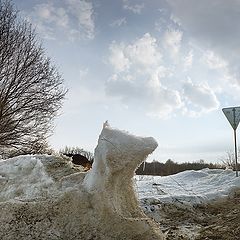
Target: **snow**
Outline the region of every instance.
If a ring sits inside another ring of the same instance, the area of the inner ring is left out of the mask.
[[[70,164],[69,159],[62,156],[34,155],[21,156],[6,160],[0,160],[0,229],[0,239],[26,239],[29,235],[29,229],[32,229],[33,237],[44,240],[55,239],[54,235],[62,239],[85,239],[95,239],[97,231],[100,240],[119,239],[137,239],[141,240],[150,239],[163,239],[163,234],[151,219],[147,218],[142,209],[156,220],[162,217],[155,209],[163,207],[165,203],[171,203],[183,206],[190,206],[227,196],[240,186],[240,177],[236,178],[233,170],[207,169],[196,171],[187,171],[166,177],[154,176],[134,176],[135,169],[157,148],[157,142],[151,137],[139,137],[132,135],[127,132],[111,128],[106,121],[99,137],[97,146],[95,150],[93,169],[86,173],[78,171]],[[18,237],[21,231],[21,238]],[[140,200],[141,210],[138,199]]]
[[[99,137],[97,146],[95,149],[94,158],[94,162],[91,171],[88,172],[84,180],[84,187],[90,192],[100,192],[105,191],[108,187],[105,185],[111,185],[111,182],[116,183],[116,176],[114,173],[122,171],[118,174],[118,178],[121,179],[122,177],[121,184],[132,182],[131,181],[135,170],[137,166],[141,164],[146,158],[150,154],[156,149],[158,145],[155,139],[151,137],[141,137],[133,135],[125,131],[120,130],[111,128],[107,120],[103,125],[103,129]],[[119,194],[114,187],[115,194]],[[113,193],[109,191],[109,194],[112,195]]]
[[[67,160],[58,156],[40,155],[26,155],[12,158],[5,160],[0,160],[0,202],[12,201],[17,200],[21,200],[21,201],[47,198],[52,196],[61,195],[65,192],[74,189],[79,189],[79,185],[77,181],[69,187],[66,183],[66,179],[70,182],[70,180],[66,178],[69,175],[74,178],[72,167]]]
[[[240,188],[240,177],[236,177],[235,172],[231,170],[215,169],[204,169],[197,171],[191,170],[182,172],[177,174],[163,177],[157,176],[135,176],[135,186],[138,197],[144,206],[144,203],[148,205],[152,202],[175,203],[180,203],[192,205],[197,204],[203,203],[220,198],[225,197],[232,193],[235,189]]]
[[[53,181],[46,173],[44,169],[43,163],[37,157],[31,156],[20,156],[8,160],[0,161],[0,180],[1,184],[0,201],[16,198],[29,198],[29,197],[33,198],[39,194],[40,189],[43,195],[43,191],[47,192],[52,190],[52,185]]]
[[[124,239],[137,239],[141,240],[150,239],[163,240],[163,234],[153,221],[147,217],[139,206],[133,185],[133,178],[135,170],[157,147],[157,143],[153,137],[138,137],[127,132],[112,128],[106,122],[99,137],[94,156],[94,163],[91,170],[86,173],[75,170],[69,161],[62,156],[39,155],[33,156],[20,156],[0,162],[0,228],[4,231],[0,231],[0,239],[20,239],[18,235],[21,231],[21,239],[27,239],[31,230],[31,237],[44,240],[55,239],[52,233],[63,239],[97,239],[101,240]]]
[[[225,170],[219,169],[204,169],[197,171],[191,170],[182,172],[177,174],[163,177],[157,176],[135,176],[135,188],[138,199],[142,202],[149,203],[158,201],[159,202],[168,202],[172,203],[176,202],[180,202],[191,205],[208,202],[208,201],[228,196],[231,192],[240,187],[240,177],[235,177],[235,172],[230,169]],[[60,188],[54,185],[53,177],[46,172],[46,163],[52,162],[50,156],[38,155],[34,156],[29,155],[25,156],[21,156],[6,160],[0,160],[0,201],[4,201],[12,199],[22,199],[37,198],[53,194],[58,192]],[[99,171],[99,165],[92,173],[92,179],[87,179],[95,182],[99,181],[99,175],[106,174],[106,172]],[[69,188],[70,189],[78,188],[80,186],[75,186],[70,180],[71,184],[65,187],[67,189],[61,189],[61,191],[65,191]],[[102,148],[101,150],[102,154],[104,152]],[[64,180],[62,186],[65,186]]]

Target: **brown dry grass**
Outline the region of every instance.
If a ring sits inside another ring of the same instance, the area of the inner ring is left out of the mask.
[[[145,213],[150,217],[154,219],[160,224],[160,227],[165,234],[167,240],[240,240],[240,188],[230,197],[216,201],[214,201],[208,204],[195,206],[196,207],[191,208],[169,204],[158,204],[158,208],[151,212]]]

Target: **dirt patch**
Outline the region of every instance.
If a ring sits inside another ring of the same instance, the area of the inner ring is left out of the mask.
[[[240,240],[240,190],[236,190],[230,197],[209,203],[204,205],[190,206],[185,205],[180,202],[176,204],[165,204],[156,201],[151,203],[150,207],[144,209],[146,214],[160,224],[161,229],[165,235],[166,240],[227,240]]]
[[[232,198],[224,199],[220,200],[207,205],[198,210],[203,212],[205,216],[202,228],[201,228],[199,237],[195,238],[198,240],[203,239],[210,240],[208,239],[223,240],[240,240],[240,224],[239,226],[240,220],[240,190],[237,190]]]

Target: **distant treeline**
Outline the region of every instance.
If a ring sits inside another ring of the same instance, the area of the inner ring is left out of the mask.
[[[161,163],[157,161],[149,162],[142,163],[136,171],[137,176],[138,175],[152,175],[165,176],[174,174],[187,170],[200,170],[206,168],[213,169],[220,168],[224,168],[222,165],[210,163],[205,163],[204,160],[199,160],[201,161],[191,163],[187,162],[183,163],[177,163],[173,161],[169,158],[165,163]]]

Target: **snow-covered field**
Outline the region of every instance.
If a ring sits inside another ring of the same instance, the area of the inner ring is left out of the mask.
[[[146,215],[158,222],[161,229],[166,235],[166,239],[184,239],[189,240],[198,239],[237,239],[239,230],[238,226],[239,220],[239,208],[237,202],[239,202],[240,177],[236,177],[235,172],[231,170],[209,169],[204,169],[197,171],[192,170],[183,172],[173,175],[164,177],[156,176],[135,176],[135,186],[136,192],[140,201],[140,204]],[[211,226],[212,231],[207,228]],[[205,203],[211,203],[210,205]]]
[[[135,176],[133,183],[132,179],[136,168],[157,146],[157,142],[151,137],[137,137],[124,131],[113,129],[105,122],[95,150],[93,169],[86,173],[74,167],[69,159],[63,156],[37,155],[21,156],[6,160],[0,160],[0,229],[0,239],[22,240],[31,238],[44,240],[55,239],[97,239],[102,240],[125,239],[137,239],[141,240],[152,239],[177,239],[196,239],[204,228],[208,237],[209,233],[205,227],[212,224],[214,219],[209,218],[209,210],[204,205],[196,206],[197,204],[224,197],[234,193],[234,200],[238,201],[238,197],[240,186],[240,177],[236,178],[232,170],[216,170],[205,169],[198,171],[187,171],[166,177],[148,176]],[[230,219],[235,219],[238,228],[240,209],[236,204],[228,204],[231,211]],[[147,218],[138,206],[132,183],[142,208],[147,215],[155,221]],[[218,229],[222,229],[227,224],[224,218],[221,223],[213,223]],[[233,228],[233,238],[222,238],[224,239],[235,240],[240,233]],[[212,216],[218,220],[219,216],[213,212]],[[229,231],[226,231],[226,236],[229,237]],[[215,211],[218,213],[223,211],[219,206],[220,211]]]
[[[232,193],[235,189],[240,188],[240,177],[236,177],[235,172],[231,170],[213,169],[205,169],[197,171],[191,170],[182,172],[177,174],[163,177],[157,176],[135,176],[135,183],[136,190],[138,197],[142,203],[149,205],[153,202],[160,202],[181,203],[193,205],[208,202],[208,201],[220,198],[225,197]]]
[[[149,217],[154,219],[159,225],[164,234],[170,237],[166,239],[196,239],[200,231],[205,225],[201,221],[204,212],[199,211],[195,208],[196,204],[206,203],[212,200],[217,200],[234,193],[236,189],[240,189],[240,177],[235,177],[235,172],[231,170],[209,169],[204,169],[197,171],[186,171],[173,175],[164,177],[156,176],[134,176],[134,182],[135,190],[141,206],[144,211]],[[8,207],[10,203],[17,206],[23,202],[32,202],[36,201],[39,205],[46,198],[52,199],[59,198],[65,193],[76,191],[76,196],[83,196],[76,202],[82,203],[78,206],[84,206],[86,198],[82,191],[83,186],[82,183],[86,173],[79,174],[79,169],[73,169],[71,165],[63,159],[45,155],[38,155],[36,156],[21,156],[4,161],[0,161],[0,205]],[[238,210],[229,205],[232,213],[231,217],[233,218],[238,215]],[[216,227],[223,229],[223,223],[215,223]],[[211,221],[207,219],[206,222],[211,225]],[[4,214],[2,214],[4,224],[5,223]],[[225,239],[236,239],[234,238],[222,238]],[[63,207],[65,208],[71,208],[71,206]],[[42,215],[40,219],[45,219]],[[225,236],[229,237],[228,232]],[[79,195],[77,193],[83,193]]]
[[[205,169],[197,171],[191,170],[182,172],[177,174],[163,177],[157,176],[142,176],[138,175],[134,178],[136,193],[140,202],[149,205],[153,202],[176,203],[181,203],[193,205],[208,202],[208,201],[228,196],[231,192],[240,187],[240,177],[235,177],[235,172],[229,169],[228,170],[216,169]],[[22,198],[34,197],[34,194],[39,195],[39,190],[50,191],[52,192],[56,189],[53,189],[52,180],[46,173],[44,164],[52,160],[52,158],[43,155],[41,156],[20,156],[13,159],[12,160],[0,161],[0,182],[3,188],[5,181],[11,181],[12,183],[11,188],[4,192],[0,191],[0,198],[7,195],[9,199],[13,199],[16,194],[16,198],[18,198],[22,195]],[[15,193],[19,191],[19,187],[21,187],[22,194],[17,194]]]

